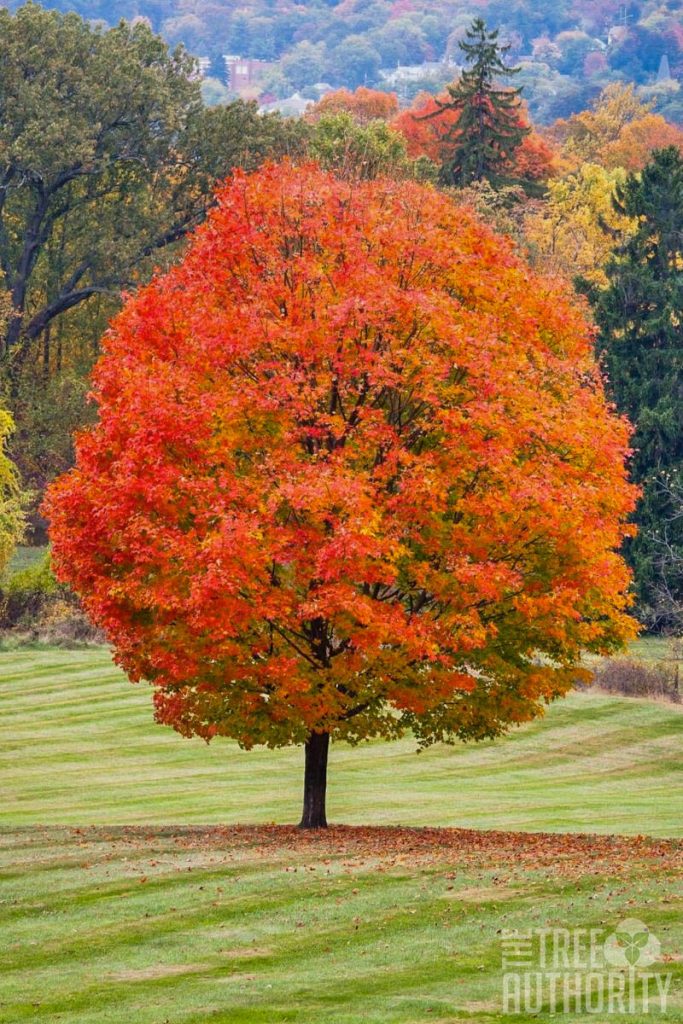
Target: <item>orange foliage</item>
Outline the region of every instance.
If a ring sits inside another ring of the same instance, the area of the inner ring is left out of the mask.
[[[629,171],[637,171],[643,168],[655,150],[672,145],[683,149],[683,130],[665,120],[661,115],[653,114],[649,105],[640,101],[633,86],[614,83],[604,89],[593,108],[572,115],[566,120],[558,120],[549,131],[559,151],[559,162],[562,173],[576,172],[586,162],[597,164],[608,169],[624,168]]]
[[[292,871],[303,864],[318,888],[313,866],[328,871],[333,863],[335,877],[357,876],[360,867],[369,860],[374,870],[427,871],[431,889],[439,899],[438,880],[448,883],[447,892],[466,885],[465,878],[472,868],[479,875],[483,863],[497,874],[492,881],[500,885],[502,896],[508,870],[528,871],[571,882],[607,877],[612,880],[632,877],[658,879],[678,878],[683,870],[683,845],[679,839],[572,833],[515,832],[477,829],[389,826],[359,826],[335,825],[322,835],[289,825],[263,825],[125,826],[72,828],[69,833],[77,842],[80,854],[75,869],[87,873],[93,860],[106,852],[106,860],[124,863],[126,876],[166,880],[175,872],[186,872],[194,857],[225,856],[227,852],[244,867],[251,861],[262,867],[275,858],[279,870]],[[54,843],[54,832],[47,826],[32,826],[32,833],[46,846]],[[204,898],[214,906],[214,893],[206,888]]]
[[[607,651],[631,636],[625,567],[617,553],[635,497],[624,471],[629,429],[605,401],[582,308],[563,286],[533,274],[505,242],[442,194],[409,181],[342,182],[314,167],[285,164],[235,176],[219,190],[217,205],[193,239],[183,261],[129,299],[111,329],[93,380],[100,421],[78,439],[76,468],[52,486],[47,500],[56,569],[77,590],[131,678],[154,684],[157,719],[187,735],[233,735],[242,745],[302,742],[315,729],[346,739],[394,735],[410,727],[422,743],[449,736],[492,736],[512,722],[529,719],[575,682],[581,650]]]
[[[546,181],[557,173],[557,157],[555,151],[547,140],[537,132],[533,130],[523,140],[515,154],[514,165],[514,172],[520,179],[532,181]]]
[[[435,163],[440,163],[443,157],[444,139],[454,130],[459,118],[459,113],[451,108],[439,111],[439,107],[434,96],[427,93],[421,93],[416,98],[411,108],[401,111],[392,122],[392,127],[403,135],[406,140],[408,156],[413,159],[424,155]],[[448,94],[443,93],[438,98],[443,101],[449,100]]]
[[[318,101],[307,115],[309,120],[317,120],[325,114],[344,112],[348,113],[358,122],[364,124],[372,120],[388,120],[396,115],[398,108],[398,101],[395,93],[387,93],[360,86],[353,92],[345,88],[330,92],[325,95]]]
[[[616,140],[606,145],[602,154],[602,162],[605,167],[612,168],[622,167],[629,171],[639,171],[648,163],[653,152],[658,149],[673,145],[683,152],[683,129],[668,122],[660,115],[649,113],[644,116],[625,125]]]

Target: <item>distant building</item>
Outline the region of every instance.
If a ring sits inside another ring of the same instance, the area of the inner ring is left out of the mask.
[[[607,45],[610,47],[619,45],[626,40],[629,35],[629,29],[627,25],[622,24],[612,26],[608,32]]]
[[[271,62],[228,54],[223,56],[226,75],[226,84],[230,92],[238,94],[251,89],[260,82],[266,72],[276,66]]]
[[[211,64],[211,59],[205,56],[195,57],[197,63],[198,71],[198,77],[205,78],[210,70]]]
[[[665,53],[661,58],[656,79],[657,82],[669,82],[672,78],[668,57]]]
[[[315,98],[318,100],[327,93],[335,91],[335,87],[326,82],[317,82],[307,88],[307,93],[312,96],[315,94]]]
[[[302,116],[314,101],[303,97],[300,93],[296,92],[290,96],[283,99],[277,99],[271,102],[261,104],[260,111],[264,113],[270,113],[277,112],[286,117],[298,117]]]
[[[397,67],[392,69],[380,69],[380,75],[383,81],[391,85],[398,85],[430,78],[437,78],[443,74],[444,68],[444,64],[440,62],[426,62],[418,65],[397,65]]]

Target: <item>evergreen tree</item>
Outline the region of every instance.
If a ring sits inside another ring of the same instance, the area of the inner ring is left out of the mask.
[[[477,17],[459,45],[465,56],[466,65],[459,79],[448,87],[449,100],[437,100],[438,109],[431,117],[437,116],[448,109],[460,114],[443,138],[444,157],[440,175],[444,184],[463,186],[486,179],[495,187],[509,180],[510,159],[530,130],[522,123],[519,99],[521,88],[499,88],[497,80],[518,74],[519,68],[508,67],[503,60],[510,46],[501,46],[498,41],[499,30],[488,31],[484,21]]]
[[[650,162],[640,174],[630,174],[623,185],[616,188],[614,207],[620,214],[637,219],[637,229],[626,244],[615,251],[606,269],[609,286],[593,295],[607,375],[617,407],[630,418],[634,426],[632,476],[644,489],[636,514],[639,534],[628,543],[627,555],[634,569],[641,614],[648,625],[662,627],[673,623],[683,606],[683,517],[679,500],[683,483],[683,159],[678,149],[672,146],[655,152]]]

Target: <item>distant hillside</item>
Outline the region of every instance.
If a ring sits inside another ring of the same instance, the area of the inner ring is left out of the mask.
[[[315,83],[324,81],[336,86],[383,85],[397,89],[402,99],[409,100],[418,90],[451,79],[459,53],[457,43],[474,14],[482,14],[491,27],[498,26],[511,44],[510,57],[522,65],[520,80],[535,117],[545,122],[583,108],[608,81],[634,80],[668,119],[683,122],[680,82],[683,78],[683,0],[631,0],[486,0],[298,0],[109,0],[48,0],[46,6],[109,22],[143,17],[172,44],[183,43],[191,52],[206,58],[206,73],[226,84],[225,53],[269,62],[262,70],[263,88],[277,96],[309,91]],[[388,78],[381,70],[411,67]],[[425,64],[424,75],[416,68]]]

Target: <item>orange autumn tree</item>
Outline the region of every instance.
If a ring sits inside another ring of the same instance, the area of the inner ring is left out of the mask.
[[[437,99],[444,104],[448,98],[447,93],[441,93],[438,97],[427,93],[419,93],[412,105],[398,113],[391,123],[392,127],[406,138],[408,155],[413,159],[424,155],[438,165],[443,159],[445,140],[455,131],[460,114],[452,108],[438,105]]]
[[[328,114],[349,113],[358,123],[366,124],[374,120],[388,120],[398,114],[398,101],[396,93],[387,93],[361,86],[353,91],[343,88],[326,93],[307,113],[306,120],[315,121]]]
[[[641,118],[630,122],[623,127],[618,137],[603,148],[600,159],[603,165],[608,168],[622,167],[628,171],[640,171],[651,159],[654,152],[675,145],[683,154],[683,129],[666,121],[661,115],[647,113]]]
[[[153,683],[156,718],[186,736],[232,736],[241,746],[305,744],[304,826],[324,826],[329,738],[351,742],[412,732],[419,743],[489,737],[541,713],[543,704],[567,692],[577,677],[581,651],[610,652],[633,633],[626,610],[628,575],[617,552],[635,496],[623,470],[629,430],[606,403],[582,309],[562,286],[532,274],[503,240],[433,189],[406,181],[343,182],[315,167],[283,165],[235,176],[218,191],[217,205],[178,265],[129,298],[110,331],[93,379],[100,420],[79,437],[76,468],[52,486],[47,503],[57,573],[75,588],[112,643],[116,659],[132,679]]]
[[[612,83],[603,90],[592,108],[572,115],[566,120],[557,120],[548,133],[559,149],[558,160],[560,170],[564,173],[574,173],[587,162],[612,170],[622,168],[628,171],[640,171],[650,160],[655,151],[673,145],[683,151],[683,130],[678,126],[669,123],[661,115],[652,113],[650,104],[642,102],[636,94],[633,84]]]

